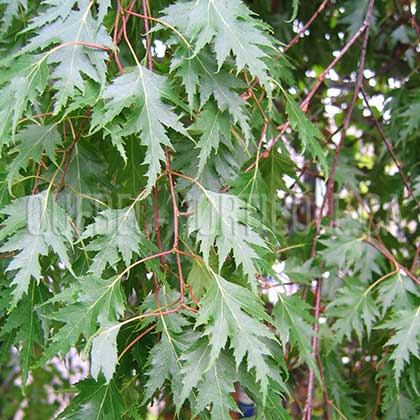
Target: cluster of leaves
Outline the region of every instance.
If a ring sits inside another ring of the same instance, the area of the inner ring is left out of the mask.
[[[362,100],[357,101],[340,156],[332,133],[341,129],[355,82],[348,75],[356,69],[361,46],[356,45],[327,77],[305,104],[312,77],[318,77],[333,59],[331,53],[344,47],[364,22],[369,1],[357,8],[351,0],[328,6],[312,25],[308,36],[282,49],[313,12],[312,5],[298,10],[298,1],[187,0],[130,2],[126,0],[29,0],[12,2],[0,0],[0,148],[0,243],[2,278],[0,285],[0,418],[23,412],[28,418],[147,419],[150,404],[161,406],[161,415],[184,418],[227,419],[240,412],[234,394],[240,384],[255,404],[257,419],[301,418],[311,371],[319,390],[310,402],[314,417],[361,419],[373,415],[392,420],[419,417],[420,295],[418,258],[418,209],[420,169],[416,162],[419,150],[418,89],[416,41],[420,26],[411,10],[388,1],[375,5],[366,64],[373,76],[363,86],[369,99],[381,97],[384,114],[384,130],[401,162],[395,163],[377,128],[380,105],[371,116]],[[335,162],[336,221],[322,220],[319,233],[314,212]],[[321,303],[313,296],[313,284],[323,284]],[[398,172],[403,167],[414,187],[410,191]],[[90,372],[79,372],[73,364],[82,359]],[[286,263],[279,277],[277,269],[280,261]],[[73,395],[69,398],[69,384],[75,382]]]

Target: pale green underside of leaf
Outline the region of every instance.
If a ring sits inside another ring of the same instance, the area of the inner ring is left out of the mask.
[[[152,72],[140,65],[131,71],[113,80],[112,84],[106,87],[102,95],[106,108],[103,118],[99,118],[102,127],[116,118],[126,108],[131,107],[130,111],[127,115],[127,121],[119,120],[120,128],[114,131],[114,135],[121,138],[134,133],[140,134],[140,143],[146,147],[146,156],[143,164],[148,165],[147,175],[148,179],[146,193],[150,192],[161,170],[160,162],[165,160],[164,146],[173,147],[166,131],[170,128],[188,137],[188,135],[180,122],[178,117],[162,99],[170,96],[166,78]]]
[[[273,310],[273,314],[274,324],[279,333],[284,350],[288,342],[292,348],[296,346],[299,351],[300,358],[316,371],[318,370],[315,362],[311,353],[311,342],[314,334],[311,322],[313,322],[308,305],[299,298],[295,296],[287,296],[279,293],[279,299]]]
[[[56,91],[55,98],[54,112],[58,113],[67,103],[68,99],[74,97],[78,91],[85,92],[85,82],[82,76],[85,75],[103,86],[105,82],[106,66],[108,55],[107,51],[78,44],[76,43],[85,43],[111,49],[113,48],[113,42],[103,26],[94,20],[91,11],[92,2],[79,2],[80,10],[69,12],[67,7],[63,7],[56,14],[66,18],[58,17],[54,22],[42,26],[38,33],[20,53],[26,53],[39,49],[44,49],[53,44],[60,44],[58,48],[51,49],[45,56],[49,63],[56,64],[51,76],[54,81],[53,87]]]
[[[261,321],[270,319],[259,300],[247,289],[229,282],[215,274],[213,282],[203,299],[196,326],[206,325],[205,334],[209,336],[211,350],[209,355],[211,365],[217,359],[229,340],[231,349],[232,347],[237,367],[241,363],[245,356],[247,357],[247,365],[249,370],[255,368],[256,379],[260,384],[262,392],[266,395],[270,369],[265,359],[267,357],[271,357],[271,353],[264,340],[269,339],[274,339],[274,335]]]
[[[1,27],[0,32],[4,32],[8,30],[12,23],[14,18],[18,18],[19,14],[20,8],[27,9],[27,0],[18,0],[14,1],[6,0],[0,0],[0,6],[5,5],[1,19]]]
[[[409,361],[411,355],[420,359],[419,347],[420,333],[420,306],[407,310],[401,309],[392,320],[386,322],[379,328],[385,328],[395,330],[395,332],[385,345],[388,346],[393,346],[390,359],[394,361],[395,379],[398,386],[401,376],[405,366]]]
[[[268,69],[263,59],[267,56],[261,47],[274,48],[267,36],[260,30],[258,21],[251,17],[251,12],[240,0],[197,0],[183,3],[179,2],[165,9],[163,19],[184,34],[194,44],[194,54],[198,54],[207,44],[211,44],[215,52],[219,70],[231,52],[235,58],[238,73],[245,68],[269,89],[268,77],[267,73]]]
[[[212,191],[204,191],[195,211],[190,218],[189,223],[189,233],[197,232],[197,239],[200,243],[201,251],[207,264],[208,264],[211,247],[215,244],[218,251],[219,267],[221,268],[230,252],[232,251],[237,265],[242,265],[244,271],[248,277],[249,282],[255,291],[256,285],[255,278],[256,270],[254,261],[259,258],[257,253],[254,247],[267,248],[265,241],[253,230],[249,223],[252,222],[252,218],[247,210],[246,204],[237,197],[232,195],[210,192]]]
[[[31,124],[20,130],[16,136],[16,140],[19,144],[14,148],[12,149],[10,153],[18,153],[10,164],[10,169],[7,178],[8,183],[10,188],[14,180],[18,178],[21,169],[27,169],[30,160],[40,163],[41,158],[44,150],[48,158],[53,162],[55,162],[55,154],[57,146],[61,143],[61,136],[56,126],[55,125],[41,126],[35,124]]]
[[[336,332],[337,340],[340,341],[346,336],[351,341],[353,330],[361,343],[365,332],[369,335],[374,324],[380,314],[379,309],[374,300],[369,288],[360,284],[356,279],[353,278],[348,280],[348,285],[340,289],[337,298],[330,303],[327,308],[327,315],[336,318],[333,328]]]
[[[0,77],[0,84],[7,83],[0,88],[0,147],[4,144],[8,144],[15,134],[20,119],[30,103],[35,103],[39,94],[42,94],[46,87],[49,72],[46,60],[40,55],[23,55],[12,62],[9,68],[5,69]],[[12,135],[10,137],[10,130]]]
[[[73,420],[115,420],[123,418],[123,414],[126,410],[126,406],[119,389],[118,385],[113,381],[107,383],[102,379],[96,382],[92,379],[86,379],[74,385],[79,389],[79,393],[72,399],[69,405],[64,411],[59,414],[58,419]]]
[[[122,259],[126,266],[130,264],[133,254],[139,254],[139,246],[145,238],[140,231],[136,217],[134,207],[128,207],[128,208],[112,210],[110,209],[102,211],[95,217],[95,221],[86,228],[81,237],[81,239],[95,238],[84,248],[88,251],[94,251],[96,252],[89,270],[92,273],[101,276],[108,264],[115,269],[117,263]]]
[[[217,420],[222,419],[230,419],[230,410],[237,411],[237,406],[231,394],[235,390],[234,386],[237,376],[235,365],[226,355],[221,354],[218,359],[209,365],[208,361],[210,356],[211,349],[207,339],[202,339],[194,345],[192,350],[187,353],[182,357],[185,364],[180,374],[184,376],[183,381],[183,386],[180,400],[183,402],[190,394],[193,388],[197,388],[197,397],[192,400],[193,409],[195,414],[198,414],[211,404],[211,419]]]
[[[125,312],[125,300],[122,294],[118,278],[112,277],[106,280],[90,275],[80,279],[77,284],[72,286],[68,293],[62,296],[67,306],[48,316],[50,318],[64,323],[63,327],[53,335],[52,342],[45,352],[40,362],[42,363],[50,359],[57,353],[66,354],[78,341],[82,334],[90,345],[92,342],[91,355],[92,360],[91,371],[92,375],[96,380],[102,371],[107,381],[111,381],[117,362],[117,353],[116,340],[120,325],[116,322]]]
[[[12,305],[14,307],[27,291],[31,277],[39,283],[41,276],[40,257],[47,255],[50,248],[56,254],[67,269],[71,271],[71,265],[68,255],[67,250],[72,241],[72,231],[69,218],[63,209],[53,201],[52,196],[45,192],[36,195],[28,196],[17,199],[4,208],[0,212],[8,216],[4,227],[0,232],[0,240],[9,239],[0,249],[1,252],[17,252],[5,270],[14,272],[13,279],[10,285],[14,286]]]

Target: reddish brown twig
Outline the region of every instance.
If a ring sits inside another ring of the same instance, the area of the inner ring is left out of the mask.
[[[378,385],[376,397],[374,409],[372,416],[372,419],[376,419],[380,404],[382,395],[382,383],[383,379],[381,376],[378,383]]]
[[[315,219],[315,231],[314,238],[312,243],[311,256],[315,256],[319,232],[322,221],[325,204],[329,204],[328,212],[331,218],[334,214],[333,196],[334,186],[334,178],[339,156],[343,146],[347,130],[363,79],[363,73],[367,48],[370,24],[373,11],[374,0],[370,0],[366,17],[362,26],[366,30],[363,42],[359,63],[357,80],[350,105],[343,122],[343,127],[339,144],[336,149],[330,174],[327,183],[327,190],[320,210]],[[317,357],[319,349],[319,341],[318,337],[319,321],[321,303],[322,283],[321,279],[317,279],[315,306],[314,335],[312,339],[312,357]],[[309,373],[307,397],[303,413],[303,420],[310,420],[312,416],[313,394],[315,382],[315,373],[313,369],[309,369]],[[308,102],[303,101],[302,106],[306,107],[311,97],[308,95]],[[328,404],[326,404],[328,417]],[[318,356],[318,362],[322,361]],[[324,396],[328,399],[324,390]]]
[[[187,256],[191,258],[196,259],[201,262],[203,263],[204,262],[203,258],[197,255],[192,254],[178,249],[175,250],[175,251],[180,254],[186,256]]]
[[[97,44],[81,41],[68,41],[70,42],[65,42],[61,44],[60,44],[52,50],[49,51],[52,51],[56,49],[60,49],[63,47],[69,46],[76,45],[84,46],[105,51],[110,51],[110,48]]]
[[[318,8],[307,22],[302,28],[295,36],[286,46],[283,50],[284,54],[285,53],[294,45],[298,42],[301,36],[309,27],[326,6],[329,0],[324,0],[320,5]]]
[[[312,89],[311,90],[301,103],[300,107],[304,113],[307,111],[309,104],[313,97],[320,87],[329,71],[336,65],[363,33],[370,24],[366,18],[363,23],[359,29],[347,43],[343,48],[325,69],[318,77]],[[277,142],[281,137],[290,125],[289,121],[277,127],[277,129],[280,131],[278,135],[269,142],[266,149],[264,153],[260,155],[260,159],[266,158],[269,154]],[[247,171],[251,170],[255,165],[255,163],[251,165],[251,167],[247,168]]]
[[[296,35],[284,48],[282,52],[285,53],[301,39],[301,35],[306,31],[313,22],[326,6],[329,0],[324,0],[308,21],[300,31]],[[242,93],[241,97],[245,100],[249,99],[252,95],[251,93],[253,88],[259,83],[258,79],[255,79],[251,86],[247,90],[246,92]]]
[[[161,234],[160,230],[159,205],[158,207],[159,199],[159,195],[158,188],[154,186],[153,191],[154,222],[154,227],[156,238],[157,245],[158,249],[162,250]],[[153,71],[153,64],[152,57],[150,49],[150,45],[149,24],[148,19],[144,19],[144,26],[146,34],[146,52],[148,60],[148,67],[150,71]],[[156,273],[153,273],[153,277],[155,289],[155,298],[156,306],[159,307],[160,306],[158,293],[159,294],[160,287]],[[142,4],[145,17],[148,13],[147,1],[143,0]],[[160,264],[162,268],[166,262],[165,257],[161,255],[160,260]],[[124,26],[124,33],[126,37],[126,30]],[[124,25],[126,24],[127,16],[124,21]]]
[[[123,19],[125,23],[128,21],[130,12],[131,12],[134,7],[136,3],[136,0],[132,0],[130,4],[126,10],[124,10],[124,14],[128,14],[128,16],[123,16]],[[123,36],[124,32],[124,28],[122,27],[119,31],[117,36],[116,38],[117,44],[119,44]],[[123,11],[121,8],[121,15]]]
[[[352,98],[343,122],[342,125],[343,126],[339,143],[337,146],[333,160],[331,171],[327,184],[327,189],[326,196],[328,203],[328,215],[332,218],[334,215],[334,202],[333,204],[334,196],[333,192],[334,186],[334,177],[340,153],[342,149],[353,112],[353,110],[363,83],[363,74],[366,56],[369,32],[369,25],[366,30],[363,42],[359,63],[359,65],[356,82]],[[372,6],[368,11],[368,18],[370,23],[371,15],[373,8],[373,1]]]
[[[364,238],[364,241],[368,244],[373,247],[388,259],[397,269],[401,270],[414,282],[419,285],[420,285],[420,280],[413,274],[412,274],[411,270],[402,265],[396,261],[391,252],[382,246],[380,246],[368,238]]]
[[[412,264],[410,268],[410,271],[413,272],[415,270],[416,266],[420,251],[420,243],[417,247],[414,258],[413,259]]]
[[[78,132],[75,134],[72,142],[67,150],[65,157],[65,166],[64,166],[62,174],[58,183],[59,184],[56,185],[54,197],[56,198],[63,184],[72,158],[72,154],[77,142],[79,139],[82,133],[84,126],[86,123],[90,115],[90,111],[82,121],[79,128]]]
[[[382,139],[389,153],[399,172],[401,178],[407,190],[407,191],[414,201],[420,211],[420,203],[415,195],[405,174],[402,167],[401,162],[397,158],[393,149],[393,145],[387,139],[381,127],[379,122],[374,113],[369,103],[365,92],[363,88],[361,88],[361,93],[363,97],[364,101],[370,112],[373,120],[375,124],[376,128]]]
[[[149,32],[149,20],[146,18],[143,19],[144,22],[144,26],[146,34],[146,51],[149,69],[151,70],[153,69],[153,65],[151,49],[150,50],[151,44],[151,40]],[[143,12],[145,16],[145,17],[149,15],[148,14],[147,0],[142,0]]]
[[[113,42],[115,47],[115,50],[113,54],[118,69],[121,74],[124,74],[124,70],[121,64],[117,50],[119,41],[118,38],[119,26],[119,22],[121,15],[121,5],[120,1],[117,1],[117,11],[114,24]]]
[[[167,169],[173,210],[174,237],[173,249],[178,250],[179,240],[179,212],[175,192],[174,185],[170,163],[170,158],[168,149],[165,145],[166,170]],[[181,260],[179,251],[176,254],[176,258],[178,269],[179,277],[180,303],[183,304],[184,302],[184,288],[185,284],[183,276]]]
[[[150,255],[139,260],[132,264],[131,269],[132,267],[132,266],[141,264],[152,259],[160,258],[161,256],[165,256],[170,254],[173,253],[173,249],[169,250],[162,251],[158,253]]]
[[[156,187],[153,190],[154,212],[154,225],[158,249],[162,249],[161,235],[160,231],[159,214],[159,209],[158,205],[159,201],[159,193]],[[146,34],[146,51],[149,71],[153,71],[153,65],[152,56],[150,48],[150,44],[149,23],[148,19],[144,18],[144,26]],[[142,3],[143,11],[146,18],[148,12],[147,1],[143,0]],[[161,256],[160,262],[162,266],[165,264],[165,258]]]
[[[146,335],[152,331],[156,328],[156,324],[154,324],[151,326],[130,342],[124,349],[121,353],[118,358],[119,360],[128,352],[130,348],[140,340]]]
[[[165,160],[169,183],[173,212],[173,221],[174,235],[173,250],[177,251],[179,244],[179,213],[172,174],[170,164],[170,159],[168,147],[165,145]],[[180,253],[176,252],[176,257],[179,281],[180,301],[180,306],[185,306],[184,300],[185,296],[185,283],[182,268]],[[142,0],[144,16],[128,10],[125,12],[143,18],[146,32],[146,46],[150,45],[149,26],[148,20],[153,20],[148,13],[148,0]],[[159,229],[159,225],[157,209],[157,197],[155,196],[155,230],[158,235]],[[147,48],[148,60],[148,66],[150,71],[153,71],[153,63],[150,50],[151,49]],[[125,27],[126,21],[123,17],[123,24],[124,36],[127,37]]]
[[[0,254],[0,259],[6,259],[12,257],[16,255],[16,252],[14,251],[9,253],[8,253],[1,255]]]
[[[40,178],[41,170],[43,166],[42,162],[42,158],[40,162],[38,165],[36,175],[34,182],[33,188],[32,191],[32,195],[34,195],[38,193],[38,187]]]

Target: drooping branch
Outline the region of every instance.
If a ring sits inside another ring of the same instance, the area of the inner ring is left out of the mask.
[[[370,105],[365,92],[363,88],[361,88],[361,93],[363,97],[365,103],[371,114],[371,116],[375,124],[377,130],[379,134],[385,145],[388,152],[396,166],[407,191],[414,201],[420,211],[420,203],[413,191],[411,187],[407,177],[404,172],[401,162],[397,158],[394,151],[392,143],[388,141],[382,129],[380,124],[373,111]]]
[[[334,193],[334,179],[338,161],[345,140],[346,134],[357,98],[362,85],[364,68],[369,34],[369,29],[373,11],[374,0],[370,0],[366,17],[362,26],[365,26],[365,35],[363,41],[359,63],[357,79],[352,98],[347,112],[343,122],[343,126],[339,143],[336,149],[329,177],[327,183],[327,190],[321,207],[315,219],[315,231],[311,251],[311,257],[315,256],[319,232],[323,217],[323,209],[328,202],[328,213],[330,217],[334,217],[333,191]],[[319,364],[321,361],[319,354],[319,341],[318,334],[321,303],[322,281],[318,277],[315,295],[315,306],[314,313],[315,319],[313,328],[314,330],[314,335],[312,339],[312,357],[317,359]],[[303,413],[303,420],[310,420],[312,417],[313,395],[315,383],[315,374],[314,369],[310,369],[309,372],[307,397]],[[306,108],[305,100],[302,105]],[[329,407],[326,403],[327,413]],[[308,103],[311,98],[308,96]],[[319,369],[322,370],[322,364]]]
[[[345,45],[331,62],[318,77],[314,85],[311,90],[300,104],[300,107],[303,112],[307,112],[310,102],[321,86],[327,75],[335,66],[365,31],[370,26],[370,19],[369,21],[367,16],[359,29]],[[259,159],[267,158],[269,154],[279,140],[290,126],[290,122],[289,121],[277,127],[279,134],[268,142],[265,152],[260,155]],[[246,169],[247,173],[255,167],[255,161],[251,166]]]

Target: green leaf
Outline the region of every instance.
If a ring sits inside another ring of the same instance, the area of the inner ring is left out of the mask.
[[[380,274],[381,270],[377,262],[380,253],[370,245],[365,242],[362,237],[356,237],[341,230],[336,229],[335,236],[331,239],[325,239],[318,241],[328,248],[321,251],[320,253],[325,259],[328,266],[336,266],[341,269],[352,268],[354,273],[359,273],[358,277],[363,281],[368,282],[372,280],[372,273]]]
[[[191,127],[191,129],[198,130],[201,134],[200,139],[197,146],[200,150],[197,176],[200,176],[205,167],[212,150],[217,153],[220,141],[222,135],[226,140],[230,140],[230,123],[229,118],[226,112],[222,112],[211,105],[202,110],[197,120]]]
[[[200,248],[206,262],[208,265],[211,246],[215,244],[218,250],[219,266],[221,268],[229,253],[232,251],[237,265],[242,265],[244,271],[248,276],[249,283],[253,286],[255,291],[256,284],[255,277],[256,273],[255,262],[259,257],[254,247],[267,248],[265,241],[253,230],[252,225],[255,221],[251,216],[247,210],[247,205],[237,197],[226,193],[222,194],[204,190],[202,197],[189,220],[189,233],[197,232],[197,240],[201,243]]]
[[[0,232],[0,240],[8,239],[6,243],[0,248],[0,252],[18,252],[12,259],[6,270],[15,272],[11,285],[14,285],[12,305],[14,307],[27,291],[31,277],[39,283],[41,276],[41,270],[39,258],[48,254],[49,249],[53,250],[67,269],[71,271],[71,264],[68,256],[67,249],[72,239],[72,231],[69,218],[63,209],[53,201],[51,194],[44,192],[39,194],[20,198],[15,200],[4,208],[0,212],[8,217],[5,222],[5,226]]]
[[[362,238],[356,238],[352,236],[347,236],[339,235],[331,239],[324,239],[319,241],[327,248],[319,253],[325,258],[328,265],[336,265],[339,269],[346,266],[351,267],[362,258],[363,253],[366,246]]]
[[[101,371],[108,382],[113,376],[118,359],[117,338],[121,324],[115,323],[113,324],[105,324],[104,329],[99,331],[99,333],[92,339],[91,360],[91,374],[94,379],[97,379]]]
[[[313,369],[317,372],[317,367],[312,355],[311,346],[311,341],[314,334],[312,324],[314,319],[310,314],[310,307],[297,296],[287,296],[284,294],[278,294],[279,299],[273,309],[272,314],[275,326],[280,335],[280,338],[284,349],[285,349],[288,342],[292,349],[295,345],[299,351],[299,357],[303,360]]]
[[[123,418],[123,415],[126,410],[126,406],[120,392],[118,385],[113,380],[107,383],[102,379],[96,381],[92,379],[86,379],[79,382],[75,385],[79,392],[71,401],[69,405],[58,415],[57,419],[74,420],[82,419],[87,420],[114,420]]]
[[[11,130],[13,138],[20,119],[27,108],[29,104],[35,104],[38,95],[43,93],[46,87],[48,78],[48,68],[46,60],[40,55],[24,55],[11,61],[8,66],[2,67],[2,73],[0,77],[0,84],[3,85],[0,90],[0,136],[1,140],[0,145],[6,144],[10,142],[9,131]]]
[[[31,159],[38,163],[41,161],[43,150],[51,161],[55,163],[55,152],[57,147],[61,142],[61,136],[56,126],[55,125],[39,126],[35,124],[28,125],[16,135],[16,142],[21,143],[10,151],[10,153],[20,152],[13,160],[10,165],[10,169],[7,178],[8,183],[10,187],[14,180],[18,178],[20,169],[27,169],[28,164]]]
[[[96,254],[89,269],[89,273],[95,273],[100,277],[108,264],[115,269],[118,262],[122,259],[126,266],[130,264],[134,253],[139,255],[139,246],[145,239],[140,231],[136,217],[134,207],[120,209],[108,209],[101,212],[95,217],[95,221],[86,228],[81,237],[81,239],[95,238],[84,248],[88,251],[96,251]]]
[[[394,346],[390,356],[390,360],[394,360],[395,380],[398,386],[400,381],[401,375],[405,365],[409,360],[411,355],[420,358],[419,348],[420,332],[420,306],[406,310],[403,309],[398,312],[393,319],[384,323],[380,328],[395,330],[395,334],[390,338],[386,344],[386,346]]]
[[[54,21],[59,18],[63,20],[67,18],[72,11],[73,7],[77,0],[43,0],[42,5],[48,7],[45,11],[33,19],[26,29],[28,31],[45,26],[46,24]]]
[[[209,288],[212,283],[213,279],[211,272],[207,269],[206,265],[196,260],[193,260],[192,267],[187,279],[187,283],[191,286],[195,297],[200,298],[202,297],[205,291]]]
[[[184,55],[189,53],[182,48],[177,53],[183,58],[177,57],[171,62],[171,71],[175,71],[177,75],[181,78],[187,92],[188,100],[191,111],[194,105],[194,98],[198,89],[200,108],[203,108],[208,102],[212,95],[218,108],[222,112],[227,111],[232,117],[235,123],[239,125],[247,141],[251,137],[251,132],[246,111],[246,101],[235,91],[241,88],[241,92],[245,89],[246,85],[224,68],[218,70],[212,57],[202,52],[195,57],[190,57],[186,60]]]
[[[102,127],[119,115],[126,108],[131,108],[127,116],[127,121],[117,134],[122,137],[135,133],[141,134],[141,142],[147,149],[144,164],[148,165],[147,178],[148,176],[147,192],[150,192],[161,170],[159,161],[165,161],[165,155],[162,146],[172,147],[171,142],[167,134],[168,127],[188,137],[188,135],[179,121],[179,118],[162,99],[170,97],[169,86],[165,77],[158,75],[139,65],[135,69],[116,78],[104,91],[102,97],[105,102],[106,110],[101,123]]]
[[[63,308],[49,315],[49,318],[59,321],[65,324],[52,338],[52,342],[45,352],[40,362],[44,362],[52,358],[58,352],[65,354],[77,343],[82,334],[88,342],[93,338],[91,355],[92,361],[92,376],[97,378],[101,370],[108,382],[112,377],[117,361],[116,337],[120,326],[116,321],[124,314],[125,308],[124,298],[122,294],[118,277],[112,277],[106,280],[92,275],[83,277],[62,296],[66,304]],[[97,332],[97,323],[102,328]]]
[[[92,149],[81,143],[76,143],[72,153],[70,162],[67,168],[65,179],[65,187],[59,193],[58,198],[58,202],[64,206],[74,219],[76,225],[79,229],[83,229],[84,225],[89,217],[91,217],[94,210],[94,200],[92,200],[101,190],[107,181],[105,177],[107,166]],[[50,179],[54,176],[54,172],[50,172]]]
[[[199,0],[186,2],[177,2],[164,10],[163,20],[176,28],[195,44],[194,55],[198,54],[207,44],[211,44],[215,52],[219,70],[232,52],[235,57],[237,73],[247,67],[252,76],[257,77],[269,90],[268,73],[268,68],[263,59],[268,56],[261,47],[274,48],[267,36],[261,29],[264,25],[252,17],[252,13],[241,0]]]
[[[150,353],[149,362],[148,379],[146,385],[145,400],[149,400],[157,390],[161,389],[167,379],[171,379],[172,390],[175,391],[178,383],[178,388],[180,385],[177,379],[180,371],[180,367],[177,360],[178,358],[177,350],[174,346],[173,342],[169,341],[167,335],[163,335],[161,340],[153,348]]]
[[[22,384],[26,386],[30,369],[35,359],[35,347],[43,345],[44,340],[41,321],[39,316],[43,311],[36,306],[43,303],[46,299],[46,291],[32,282],[27,295],[25,295],[8,317],[0,332],[0,338],[9,334],[13,336],[14,342],[18,345],[21,343],[19,354],[19,360],[22,377]]]
[[[299,137],[305,149],[308,148],[312,156],[318,160],[326,178],[328,177],[329,169],[322,147],[319,141],[323,139],[321,131],[309,121],[303,111],[301,110],[296,102],[289,94],[285,93],[287,101],[286,106],[286,112],[288,116],[291,127],[298,132]]]
[[[347,26],[347,39],[350,40],[354,36],[361,26],[366,16],[369,4],[369,0],[362,0],[356,4],[352,1],[346,1],[344,5],[345,7],[345,12],[344,16],[339,20]],[[373,15],[373,21],[375,18]]]
[[[211,419],[231,419],[230,410],[238,411],[237,405],[231,394],[235,391],[234,385],[237,380],[237,373],[233,361],[226,355],[222,353],[214,362],[209,365],[208,360],[210,356],[211,349],[207,339],[200,339],[189,352],[182,357],[185,364],[181,373],[183,376],[183,385],[180,402],[182,402],[190,395],[193,388],[198,390],[197,396],[190,397],[194,413],[198,414],[211,404]]]
[[[217,360],[215,364],[211,366],[205,374],[203,379],[198,387],[198,394],[195,409],[197,413],[203,410],[211,404],[211,420],[225,420],[231,419],[230,410],[238,411],[236,403],[231,394],[234,390],[235,373],[234,364],[221,355]]]
[[[184,333],[175,333],[169,329],[164,316],[160,317],[162,330],[162,335],[161,339],[153,348],[149,354],[148,363],[148,369],[146,373],[148,379],[145,386],[145,392],[143,402],[149,401],[156,391],[162,389],[166,381],[170,380],[170,388],[173,394],[173,400],[179,408],[183,402],[180,398],[182,390],[182,377],[180,374],[182,367],[180,356],[198,339],[198,335],[191,331]]]
[[[325,377],[329,392],[329,396],[334,403],[342,413],[349,419],[353,419],[358,418],[358,409],[360,405],[356,400],[357,392],[358,390],[353,388],[349,380],[344,376],[342,359],[336,352],[332,351],[323,359],[323,365]]]
[[[293,22],[295,19],[297,15],[299,7],[299,0],[292,0],[292,14],[290,18],[287,22]]]
[[[211,349],[210,356],[210,363],[214,362],[219,356],[220,352],[224,349],[229,337],[237,367],[247,355],[247,366],[249,370],[255,368],[256,377],[265,395],[267,391],[270,369],[265,359],[272,355],[264,339],[274,339],[274,334],[260,321],[269,321],[270,317],[265,312],[261,302],[254,294],[240,286],[231,283],[214,273],[214,280],[201,302],[201,307],[197,319],[196,327],[206,325],[205,332],[210,338]]]
[[[378,286],[378,301],[382,307],[383,311],[383,315],[390,308],[396,311],[402,308],[408,309],[413,307],[412,300],[412,296],[420,296],[420,292],[418,288],[408,276],[403,272],[400,271],[383,281]]]
[[[51,76],[55,81],[52,87],[57,91],[55,97],[54,113],[58,113],[67,103],[68,99],[74,97],[78,91],[84,93],[86,84],[81,75],[85,75],[104,86],[106,78],[106,63],[109,54],[104,49],[113,49],[113,42],[103,26],[98,24],[93,18],[90,10],[94,2],[84,2],[79,5],[81,10],[68,12],[67,7],[63,13],[68,15],[64,18],[58,17],[53,23],[42,26],[37,36],[32,39],[27,46],[23,48],[22,53],[30,52],[39,48],[44,49],[52,44],[62,44],[48,52],[45,56],[49,63],[56,64]],[[103,48],[91,47],[81,44],[87,44]]]
[[[200,381],[203,373],[207,371],[215,362],[209,364],[209,360],[211,356],[211,347],[206,337],[193,344],[192,348],[188,350],[188,352],[181,356],[181,360],[185,363],[180,373],[183,378],[183,385],[179,403],[182,404],[188,398],[192,391]]]
[[[0,5],[5,5],[1,18],[0,23],[1,21],[1,28],[0,32],[5,32],[9,29],[12,24],[14,18],[17,18],[21,9],[27,9],[27,0],[18,0],[14,1],[4,0],[0,0]]]
[[[336,332],[338,342],[346,336],[351,341],[353,330],[361,343],[365,329],[368,337],[374,323],[377,319],[379,315],[379,309],[372,296],[371,289],[362,284],[353,277],[346,282],[346,286],[342,287],[338,292],[338,296],[327,307],[327,316],[336,318],[333,328]]]

